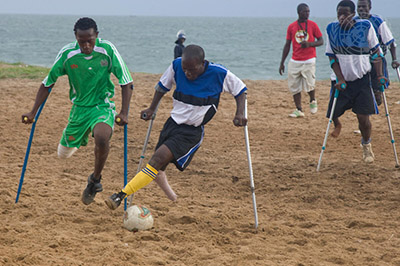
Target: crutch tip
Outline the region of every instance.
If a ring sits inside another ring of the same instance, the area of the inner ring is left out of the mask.
[[[395,165],[395,168],[398,168],[396,169],[400,168],[400,165],[396,164],[398,165]]]

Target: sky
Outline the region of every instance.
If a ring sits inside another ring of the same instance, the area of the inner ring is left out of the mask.
[[[226,17],[297,17],[296,6],[303,1],[309,5],[311,12],[310,17],[336,17],[335,11],[338,0],[226,0],[117,0],[21,0],[0,0],[0,14],[51,14],[74,15],[93,15],[152,16],[203,16]],[[371,13],[378,14],[384,17],[400,17],[400,0],[372,0],[372,8]]]

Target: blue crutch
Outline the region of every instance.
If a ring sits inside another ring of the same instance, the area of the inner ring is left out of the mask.
[[[124,188],[127,184],[128,167],[127,163],[128,157],[128,151],[127,134],[128,126],[126,123],[124,126]],[[127,200],[125,197],[124,204],[124,209],[126,212],[127,204]],[[116,122],[120,122],[121,121],[119,117],[117,117],[116,120]]]
[[[40,106],[35,116],[34,121],[32,125],[29,139],[27,147],[24,161],[23,165],[20,179],[18,189],[16,198],[15,203],[18,203],[20,192],[21,192],[24,179],[24,177],[28,161],[30,150],[33,138],[36,125],[37,122],[41,112],[47,100],[47,96],[46,98],[42,104]],[[51,92],[51,88],[49,88],[48,90],[49,94]]]

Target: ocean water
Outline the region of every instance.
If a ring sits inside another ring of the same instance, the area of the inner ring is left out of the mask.
[[[273,79],[286,79],[286,74],[280,77],[278,70],[286,35],[287,26],[297,18],[230,18],[204,17],[147,17],[125,16],[93,16],[99,27],[99,37],[111,41],[117,48],[132,72],[163,73],[173,59],[174,42],[178,30],[184,29],[187,36],[186,44],[198,44],[205,49],[207,60],[224,65],[242,79],[266,80]],[[50,67],[60,49],[66,44],[75,40],[73,29],[74,24],[80,16],[52,15],[18,15],[0,14],[0,61],[11,62],[21,62],[29,64]],[[317,47],[317,79],[329,79],[330,71],[329,62],[325,54],[325,45]],[[400,39],[400,18],[387,20],[395,38]],[[325,27],[336,18],[309,18],[318,24],[325,37]],[[390,75],[395,78],[395,71],[390,68]],[[286,61],[286,68],[290,55]],[[400,58],[400,48],[398,54]]]

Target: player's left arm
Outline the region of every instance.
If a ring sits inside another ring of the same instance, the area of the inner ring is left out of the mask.
[[[246,91],[243,91],[239,96],[235,97],[236,103],[236,111],[235,116],[233,120],[234,125],[237,126],[246,126],[247,124],[247,119],[245,116],[245,111]]]
[[[133,82],[131,74],[128,68],[115,46],[111,43],[109,43],[109,54],[111,58],[111,71],[115,76],[118,80],[121,87],[122,103],[121,109],[119,113],[115,119],[116,123],[121,126],[128,123],[128,116],[130,103],[132,95],[133,88]]]
[[[367,37],[368,43],[370,50],[370,58],[376,72],[378,80],[379,85],[381,85],[381,80],[383,79],[386,84],[387,80],[383,73],[383,67],[382,60],[383,56],[384,56],[381,48],[375,31],[371,23],[370,24],[369,22],[370,26]]]
[[[391,64],[394,69],[398,68],[399,66],[400,68],[400,63],[397,59],[396,50],[396,46],[395,42],[392,42],[389,47],[390,52],[392,57],[392,62]]]
[[[371,55],[371,59],[372,63],[374,66],[374,68],[376,71],[378,81],[378,85],[380,85],[383,83],[380,81],[384,80],[383,84],[386,84],[387,80],[383,73],[383,68],[382,59],[383,55],[382,51],[380,47],[377,47],[376,49],[372,51]]]
[[[235,97],[236,105],[236,112],[233,120],[233,124],[236,126],[243,126],[247,125],[247,119],[245,115],[245,107],[247,88],[243,81],[231,72],[228,69],[224,80],[223,89],[223,91],[226,91],[230,93]]]
[[[122,104],[121,109],[119,113],[116,117],[116,123],[121,126],[127,124],[128,122],[128,118],[129,108],[133,90],[133,84],[131,81],[130,83],[122,85],[121,86]]]
[[[392,64],[391,64],[393,68],[396,68],[400,66],[400,64],[397,60],[396,51],[396,46],[394,38],[392,33],[385,20],[380,25],[378,29],[378,33],[381,38],[383,43],[388,47],[391,53],[392,60]]]

